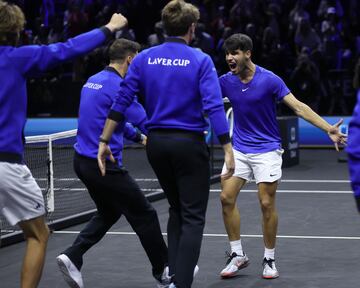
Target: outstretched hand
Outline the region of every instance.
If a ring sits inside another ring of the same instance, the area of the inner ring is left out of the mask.
[[[335,147],[336,150],[339,151],[339,144],[346,145],[347,143],[347,135],[346,135],[342,133],[341,132],[339,128],[342,124],[343,123],[343,119],[340,119],[338,122],[331,126],[330,131],[329,129],[328,134],[330,138],[334,143]]]

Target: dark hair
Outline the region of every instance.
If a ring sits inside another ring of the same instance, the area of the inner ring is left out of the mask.
[[[116,39],[111,45],[109,48],[109,53],[108,51],[110,62],[117,61],[124,61],[129,54],[136,54],[140,49],[140,44],[136,42],[130,40],[124,39]]]
[[[187,3],[182,0],[173,0],[168,3],[162,10],[162,20],[167,36],[182,36],[186,34],[188,30],[192,23],[196,23],[200,17],[200,13],[197,7],[189,3]]]
[[[225,52],[229,52],[234,51],[239,49],[240,50],[244,52],[248,51],[248,50],[252,51],[253,47],[253,43],[250,37],[244,34],[238,33],[236,33],[227,38],[224,43],[223,48]]]
[[[19,36],[19,34],[23,29],[25,23],[25,19],[24,15],[22,11],[19,7],[15,5],[9,4],[0,0],[0,45],[9,45],[16,46]]]

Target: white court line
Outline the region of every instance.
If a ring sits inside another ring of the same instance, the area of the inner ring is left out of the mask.
[[[359,237],[347,236],[316,236],[308,235],[310,236],[302,235],[277,235],[277,238],[290,239],[313,239],[344,240],[360,240],[360,235]],[[134,232],[118,232],[114,231],[112,232],[108,232],[105,234],[110,235],[136,235],[136,233]],[[53,231],[53,233],[58,234],[78,234],[81,232],[79,231],[70,231],[67,230],[63,231]],[[206,233],[202,235],[205,237],[228,237],[228,235],[226,234],[212,234]],[[253,234],[243,235],[242,233],[241,237],[250,238],[263,238],[263,235],[251,235]],[[161,233],[166,237],[167,233]]]
[[[281,182],[288,183],[350,183],[350,180],[331,180],[313,179],[282,179]],[[158,179],[154,178],[135,178],[136,181],[143,182],[158,182]],[[55,181],[81,181],[77,178],[54,178]],[[49,179],[45,178],[36,178],[36,180],[41,181],[46,181]]]
[[[280,189],[276,192],[279,193],[286,193],[303,194],[307,194],[305,193],[312,194],[351,194],[354,192],[350,190],[284,190]],[[159,188],[142,188],[144,189],[140,189],[144,192],[150,192],[152,193],[146,194],[150,196],[160,194],[158,193],[163,193],[163,189]],[[87,189],[85,188],[54,188],[54,191],[87,191]],[[244,189],[240,191],[242,192],[240,193],[256,193],[259,192],[255,189]],[[220,193],[222,189],[210,189],[210,193]],[[49,189],[42,188],[41,190],[43,191],[47,191]]]
[[[342,190],[283,190],[279,189],[276,193],[286,193],[305,194],[307,193],[312,194],[352,194],[353,192],[354,191]],[[150,196],[155,195],[156,195],[160,193],[163,193],[163,189],[159,188],[142,188],[144,189],[140,189],[144,192],[152,192],[146,195]],[[54,188],[54,191],[87,191],[87,189],[85,188]],[[240,191],[242,192],[240,193],[256,193],[259,192],[255,189],[244,189]],[[210,189],[210,193],[220,193],[222,189]],[[41,190],[43,191],[47,191],[49,189],[42,188]]]
[[[57,191],[87,191],[87,189],[85,188],[55,188],[52,190]],[[41,188],[41,191],[46,191],[50,189],[45,188]]]
[[[304,193],[317,194],[350,194],[354,193],[350,190],[301,190],[284,190],[281,189],[277,190],[277,193],[296,193],[300,194]],[[147,192],[157,192],[159,193],[164,191],[160,188],[151,188],[147,189],[142,189],[142,191]],[[254,193],[259,192],[255,189],[244,189],[239,193]],[[223,190],[219,189],[210,189],[210,193],[219,193]]]
[[[11,229],[13,230],[5,229],[0,229],[0,232],[11,233],[18,231],[20,230]]]
[[[303,194],[307,193],[314,194],[352,194],[353,192],[354,191],[342,190],[284,190],[280,189],[275,192],[277,193],[292,193]],[[259,191],[255,189],[244,189],[239,193],[244,193],[242,192],[249,193],[256,193]],[[211,188],[210,193],[220,193],[221,191],[221,189],[212,189]]]
[[[81,181],[77,178],[54,178],[54,181]],[[36,181],[48,181],[48,178],[35,178]]]
[[[282,179],[281,182],[290,183],[350,183],[350,180],[331,180],[313,179]],[[158,179],[154,178],[137,178],[134,180],[138,181],[143,182],[158,182]]]
[[[299,179],[282,179],[281,182],[290,183],[350,183],[350,180],[319,180],[321,179],[316,180],[312,180],[308,179],[309,180]]]
[[[141,182],[158,182],[158,179],[154,178],[137,178],[134,180]]]
[[[137,178],[134,180],[141,182],[158,182],[158,179],[154,178]],[[77,178],[54,178],[54,181],[81,181]],[[48,181],[48,178],[36,178],[37,181]]]

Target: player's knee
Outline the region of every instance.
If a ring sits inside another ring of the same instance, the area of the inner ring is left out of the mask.
[[[235,205],[236,199],[237,198],[233,197],[227,193],[222,192],[220,195],[220,198],[222,206],[225,210],[227,208],[231,208]]]
[[[116,223],[119,219],[121,215],[120,211],[119,213],[114,213],[112,210],[111,212],[113,213],[101,213],[100,215],[103,217],[104,221],[107,225],[111,225],[111,226]]]
[[[48,226],[44,223],[37,225],[29,229],[25,229],[24,232],[25,238],[28,240],[34,240],[42,244],[46,245],[50,235],[50,232]]]
[[[50,235],[50,231],[47,225],[42,226],[37,232],[35,236],[36,240],[42,243],[42,244],[46,244],[48,240]]]
[[[151,218],[153,221],[153,219],[157,219],[158,217],[156,210],[152,207],[152,206],[148,208],[147,211],[147,215],[148,215],[147,217]]]
[[[154,209],[150,204],[148,208],[141,213],[141,217],[139,214],[135,219],[135,220],[137,224],[145,229],[154,225],[154,223],[158,223],[159,222],[157,213],[155,209]]]
[[[46,224],[43,232],[42,230],[42,232],[41,239],[42,237],[42,242],[47,243],[48,240],[50,236],[50,231],[47,225]]]
[[[263,212],[263,214],[267,214],[271,213],[274,209],[274,203],[269,199],[264,199],[260,200],[261,209]]]

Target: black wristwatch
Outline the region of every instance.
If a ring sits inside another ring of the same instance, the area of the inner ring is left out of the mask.
[[[101,137],[99,138],[99,142],[104,143],[107,145],[109,144],[109,141]]]

